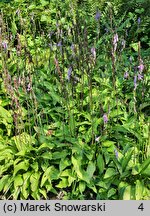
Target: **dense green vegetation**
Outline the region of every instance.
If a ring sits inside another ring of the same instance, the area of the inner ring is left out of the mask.
[[[150,50],[149,45],[150,23],[148,0],[124,1],[119,0],[107,1],[95,1],[89,0],[85,1],[69,0],[63,1],[29,0],[0,1],[0,111],[0,199],[7,199],[110,199],[114,200],[149,199],[150,189]]]

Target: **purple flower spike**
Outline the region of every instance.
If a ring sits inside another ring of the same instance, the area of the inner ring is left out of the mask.
[[[68,72],[67,80],[68,78],[69,82],[71,77],[72,71],[72,67],[69,67]]]
[[[136,90],[137,84],[137,76],[135,74],[134,79],[134,90]]]
[[[139,26],[141,22],[141,18],[139,16],[137,23],[138,21],[138,24]]]
[[[113,43],[114,45],[117,44],[118,40],[118,34],[117,33],[115,34],[113,40],[114,38]]]
[[[138,67],[139,71],[142,72],[143,72],[144,68],[144,65],[141,63]]]
[[[104,125],[105,124],[107,124],[108,120],[108,119],[106,112],[103,116]]]
[[[60,47],[62,46],[62,42],[60,40],[59,43],[58,42],[57,46]]]
[[[5,41],[3,41],[2,44],[2,46],[4,49],[6,51],[8,47],[8,43]]]
[[[139,72],[138,74],[138,80],[143,80],[143,74],[142,76]]]
[[[117,159],[118,159],[118,152],[116,148],[114,151],[114,152]]]
[[[124,74],[124,78],[127,79],[129,77],[129,73],[126,71]]]
[[[27,92],[30,92],[31,90],[31,84],[29,83],[27,87]]]
[[[91,49],[91,53],[92,53],[94,59],[96,59],[96,50],[93,46]]]
[[[95,16],[95,20],[98,21],[100,19],[101,15],[101,14],[98,10]]]

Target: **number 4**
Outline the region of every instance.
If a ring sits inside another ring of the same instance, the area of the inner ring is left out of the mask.
[[[141,203],[138,208],[139,210],[143,211],[144,210],[143,203]]]

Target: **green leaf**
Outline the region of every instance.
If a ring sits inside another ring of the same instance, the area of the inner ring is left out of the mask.
[[[81,194],[85,191],[86,187],[86,183],[84,181],[80,181],[79,184],[79,190]]]
[[[65,158],[65,159],[62,158],[59,164],[59,170],[61,171],[65,169],[67,167],[71,165],[71,160],[70,162],[69,158]]]
[[[63,179],[59,182],[60,183],[55,186],[59,188],[64,188],[68,187],[68,179],[64,177],[61,178]]]
[[[97,190],[95,186],[96,185],[91,184],[93,185],[89,184],[87,184],[87,187],[93,190],[95,194],[96,192],[97,194]]]
[[[40,157],[44,159],[48,159],[51,160],[52,158],[53,157],[51,152],[45,152],[38,157]]]
[[[105,176],[104,174],[104,179],[109,178],[117,174],[116,170],[113,168],[108,168],[106,171]]]
[[[100,153],[97,158],[97,164],[100,174],[102,174],[104,170],[105,166],[104,160],[102,155]]]
[[[26,199],[29,197],[30,189],[30,177],[32,173],[33,172],[29,171],[23,174],[23,183],[22,190],[22,194],[25,200]]]
[[[136,193],[135,191],[136,200],[142,200],[143,196],[144,187],[143,182],[142,182],[139,180],[137,180],[136,183]]]
[[[123,200],[130,200],[131,196],[131,185],[128,185],[125,189],[123,195]]]
[[[39,181],[41,173],[37,172],[35,173],[33,173],[30,177],[31,189],[33,192],[37,192],[39,188],[39,184],[40,182]]]
[[[129,185],[126,187],[125,188],[123,195],[123,200],[135,200],[135,186],[131,185]]]
[[[29,167],[29,161],[27,160],[25,160],[23,161],[18,164],[14,166],[14,171],[13,176],[15,176],[16,175],[18,171],[22,170],[27,171]]]
[[[21,174],[20,174],[14,177],[14,188],[18,187],[19,186],[23,185],[23,178]]]
[[[4,175],[0,180],[0,193],[2,191],[5,185],[10,177],[10,175]]]
[[[43,186],[47,180],[50,182],[52,181],[50,180],[57,180],[59,178],[60,172],[53,166],[51,166],[47,168],[42,177],[41,182],[41,187],[43,187]]]
[[[123,157],[121,163],[122,167],[122,171],[125,171],[127,168],[127,166],[132,157],[133,153],[133,149],[130,149],[128,153],[127,151],[127,155],[126,153],[125,157]]]
[[[0,107],[0,119],[4,119],[3,118],[7,121],[5,122],[12,123],[13,120],[11,115],[9,111],[8,111],[4,108],[1,106]]]
[[[47,201],[47,194],[46,190],[42,188],[43,189],[39,189],[39,191]]]
[[[40,146],[38,149],[38,151],[42,149],[42,150],[46,148],[50,149],[50,150],[54,148],[55,144],[51,143],[44,143],[41,145]]]
[[[109,198],[116,194],[117,192],[118,191],[114,188],[112,188],[110,189],[109,190],[107,195],[108,197]]]
[[[138,51],[138,43],[133,43],[129,45],[132,47],[137,53]]]
[[[68,154],[69,156],[69,152],[66,150],[64,150],[60,152],[55,152],[52,154],[52,158],[55,160],[56,159],[60,159],[65,158]]]
[[[110,141],[108,140],[102,143],[103,148],[104,147],[108,147],[107,148],[112,146],[116,143],[114,141]]]
[[[140,169],[140,173],[143,173],[150,164],[150,157],[148,158],[141,164]]]
[[[11,27],[12,34],[15,36],[17,32],[17,27],[15,22],[14,19],[11,23],[12,26]]]
[[[95,163],[91,161],[89,161],[88,166],[86,171],[88,175],[88,178],[91,179],[92,178],[94,173],[96,169]]]

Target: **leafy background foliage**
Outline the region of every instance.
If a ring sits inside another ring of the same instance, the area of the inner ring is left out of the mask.
[[[149,92],[150,88],[150,63],[149,37],[149,14],[148,1],[113,1],[109,2],[101,1],[70,1],[48,1],[44,0],[36,1],[16,0],[12,1],[1,1],[0,27],[1,31],[0,40],[0,75],[0,193],[1,199],[114,199],[122,199],[126,200],[135,199],[149,199],[150,185],[150,138],[149,134],[150,110]]]

